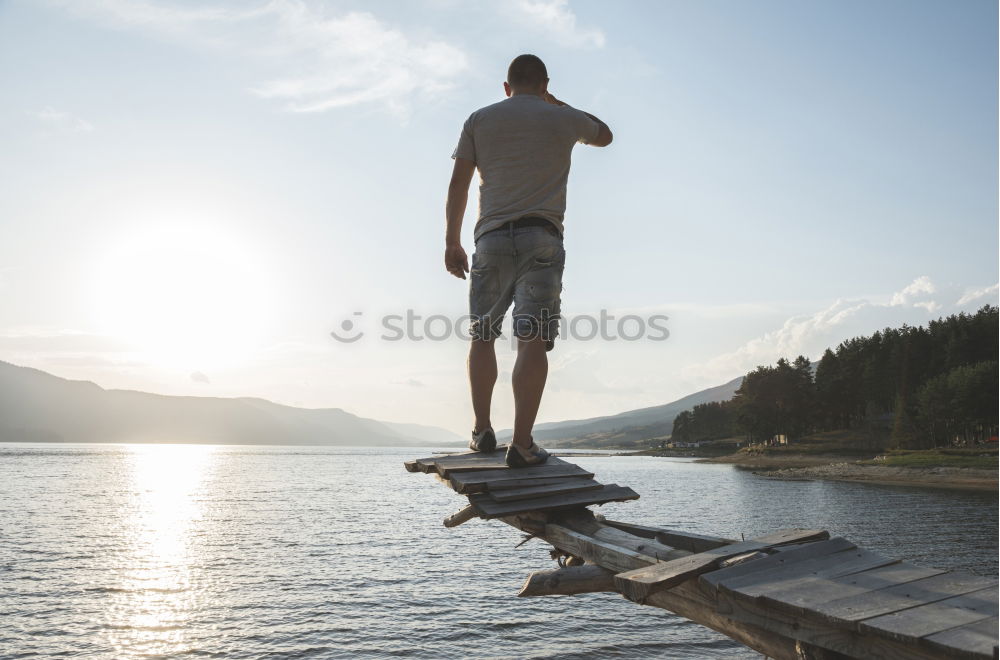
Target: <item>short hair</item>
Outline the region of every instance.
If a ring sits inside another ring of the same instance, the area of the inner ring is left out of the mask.
[[[537,88],[549,79],[545,65],[539,57],[531,54],[522,54],[515,58],[511,63],[508,69],[507,80],[508,84],[516,88]]]

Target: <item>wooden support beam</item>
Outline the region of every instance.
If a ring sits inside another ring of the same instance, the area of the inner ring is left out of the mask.
[[[630,570],[637,567],[648,566],[656,562],[655,558],[610,542],[604,541],[568,528],[561,525],[547,524],[544,531],[543,538],[557,548],[569,554],[600,565],[616,573]]]
[[[686,556],[692,553],[667,546],[652,538],[643,538],[607,525],[588,510],[582,510],[568,513],[556,518],[554,522],[603,542],[611,543],[615,546],[632,550],[652,559],[653,563],[667,561]]]
[[[677,530],[634,524],[597,517],[605,524],[631,534],[645,538],[654,539],[663,544],[677,549],[684,550],[694,553],[698,553],[738,542],[732,539],[698,534]]]
[[[445,527],[452,528],[460,525],[470,520],[478,515],[475,507],[470,504],[454,514],[445,518],[443,523]]]
[[[569,566],[553,570],[533,572],[527,579],[518,595],[522,597],[556,595],[574,595],[586,593],[615,592],[613,580],[614,572],[594,564],[587,564],[580,566]]]

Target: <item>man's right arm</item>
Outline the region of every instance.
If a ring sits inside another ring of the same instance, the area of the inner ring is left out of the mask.
[[[461,231],[468,198],[468,192],[476,167],[475,162],[461,157],[456,157],[451,180],[449,184],[446,205],[446,244],[445,261],[446,269],[453,275],[462,279],[466,279],[465,273],[469,271],[468,259],[466,253],[461,245]]]

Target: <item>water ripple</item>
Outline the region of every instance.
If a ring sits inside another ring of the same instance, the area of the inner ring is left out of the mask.
[[[0,567],[5,591],[0,592],[0,655],[4,658],[216,658],[590,658],[594,657],[755,658],[759,655],[714,632],[655,608],[639,608],[616,595],[596,594],[569,598],[519,599],[515,595],[528,572],[552,567],[544,542],[514,548],[522,536],[499,522],[473,521],[454,531],[441,527],[440,520],[460,507],[458,498],[425,476],[405,473],[400,466],[414,451],[316,448],[82,445],[68,447],[10,445],[0,447]],[[997,515],[995,495],[854,484],[769,481],[725,466],[656,459],[612,457],[578,459],[604,481],[629,484],[644,496],[638,502],[606,505],[600,511],[610,517],[738,538],[786,527],[822,527],[877,551],[927,564],[997,574]]]

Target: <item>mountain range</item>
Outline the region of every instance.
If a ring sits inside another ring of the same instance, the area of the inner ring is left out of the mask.
[[[537,424],[533,430],[533,439],[544,442],[547,446],[566,448],[637,448],[647,446],[649,440],[670,435],[674,418],[681,412],[703,403],[730,400],[744,379],[740,376],[724,384],[694,393],[667,404],[628,411],[613,415],[586,419]],[[512,431],[508,429],[498,433],[498,439],[503,440],[510,438]]]
[[[309,409],[286,406],[255,397],[230,398],[162,395],[129,390],[105,389],[92,382],[68,380],[43,371],[0,361],[0,442],[70,442],[256,444],[359,446],[440,446],[465,445],[464,438],[443,428],[415,424],[393,423],[360,417],[338,408]],[[669,435],[675,415],[700,403],[730,399],[743,378],[738,378],[723,385],[695,393],[670,403],[602,417],[540,424],[535,427],[534,437],[552,447],[588,448],[642,446],[648,439]],[[509,430],[498,434],[500,440],[511,437]]]
[[[463,438],[446,429],[423,425],[390,423],[360,417],[337,408],[307,409],[282,405],[258,398],[228,398],[161,395],[129,390],[105,389],[91,382],[67,380],[41,371],[0,361],[0,441],[153,443],[268,444],[366,446],[446,445],[465,444]]]

